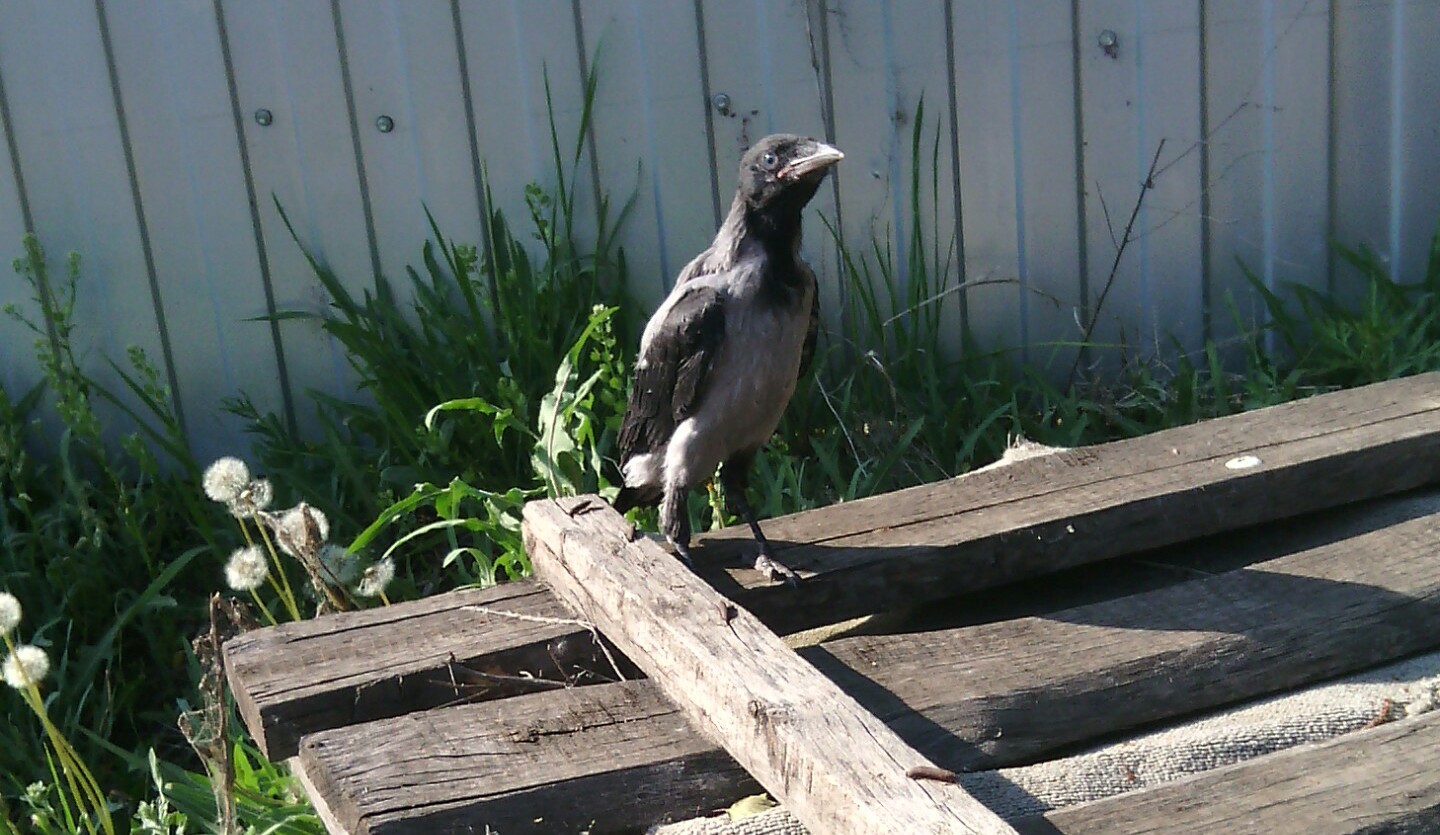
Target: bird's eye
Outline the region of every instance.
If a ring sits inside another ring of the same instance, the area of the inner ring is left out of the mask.
[[[778,163],[778,158],[773,152],[766,152],[761,158],[761,163],[764,168],[769,169],[773,169]]]

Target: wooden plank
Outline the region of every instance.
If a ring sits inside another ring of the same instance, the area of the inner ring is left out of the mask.
[[[1275,753],[1174,783],[1067,808],[1020,821],[1016,827],[1026,834],[1059,833],[1078,835],[1085,833],[1264,833],[1268,835],[1337,835],[1352,833],[1434,832],[1440,824],[1440,783],[1434,768],[1434,754],[1440,744],[1440,713],[1430,713],[1338,737],[1334,740]]]
[[[347,832],[393,835],[408,833],[513,832],[618,831],[711,812],[715,800],[760,791],[753,781],[727,754],[690,727],[683,715],[650,682],[623,682],[511,698],[384,720],[310,735],[303,741],[299,760],[318,797]]]
[[[718,741],[813,833],[871,833],[879,831],[1008,833],[1013,830],[954,783],[932,783],[907,777],[907,770],[932,765],[798,656],[750,613],[738,609],[651,540],[638,537],[622,517],[595,496],[533,502],[525,506],[524,536],[536,573],[563,600],[617,644],[702,731]]]
[[[810,576],[798,589],[772,587],[750,572],[708,573],[738,603],[772,626],[794,629],[931,600],[1053,570],[1276,517],[1353,502],[1371,494],[1395,491],[1436,478],[1434,448],[1433,375],[1324,397],[1105,446],[1028,460],[970,477],[766,522],[773,542],[793,545],[781,554]],[[296,710],[311,724],[289,729],[251,724],[262,740],[276,734],[291,740],[280,749],[289,750],[300,733],[339,722],[342,715],[285,707],[299,692],[261,679],[250,687],[268,693],[263,709],[286,717]],[[1257,449],[1270,467],[1288,460],[1303,472],[1237,483],[1222,462]],[[431,654],[442,661],[451,650],[461,659],[486,651],[488,637],[459,627]],[[394,675],[383,663],[344,681],[345,688],[393,688]],[[752,547],[746,532],[723,531],[704,551],[725,547],[744,554]],[[554,618],[567,615],[549,596],[534,600],[534,614]],[[569,625],[550,636],[589,640],[582,629]],[[436,660],[423,669],[433,676],[447,676],[446,665]],[[1289,436],[1299,440],[1273,445],[1273,438]],[[332,700],[341,704],[352,697],[343,692]],[[421,667],[405,667],[406,674],[417,675]]]
[[[774,628],[784,632],[1015,581],[1020,578],[1407,489],[1440,479],[1439,373],[1332,394],[1118,442],[1039,457],[996,470],[768,521],[765,528],[778,556],[805,578],[797,590],[772,582],[750,569],[724,567],[746,563],[754,547],[742,525],[703,538],[696,554],[703,576]],[[1226,462],[1247,455],[1260,459],[1254,467],[1232,469]]]
[[[920,634],[844,638],[798,651],[922,753],[951,769],[1020,764],[1069,745],[1142,722],[1181,715],[1233,699],[1249,698],[1396,657],[1438,633],[1435,606],[1395,614],[1386,608],[1400,598],[1423,598],[1427,591],[1405,567],[1388,566],[1398,538],[1378,532],[1440,511],[1440,494],[1428,492],[1308,518],[1301,524],[1242,532],[1158,553],[1125,568],[1100,565],[1079,569],[1059,588],[1033,583],[999,600],[991,593],[951,603],[953,618],[1021,619]],[[487,757],[489,740],[473,732],[479,716],[452,708],[430,713],[421,735],[417,725],[385,720],[323,734],[326,745],[303,756],[331,785],[321,799],[353,798],[356,819],[400,828],[408,808],[393,790],[398,785],[444,812],[442,818],[420,818],[415,827],[437,825],[439,820],[500,828],[529,819],[496,818],[499,809],[548,808],[578,794],[573,780],[588,780],[600,795],[625,797],[635,781],[651,781],[653,798],[676,797],[679,805],[613,811],[606,828],[646,827],[662,817],[733,801],[735,764],[697,730],[680,733],[665,716],[635,713],[632,702],[660,698],[654,682],[642,681],[619,687],[607,684],[533,697],[524,714],[562,725],[571,714],[612,715],[650,758],[625,756],[626,767],[612,767],[610,754],[564,766],[566,777],[556,777],[555,764],[577,758],[571,743],[542,735],[535,743],[533,768],[513,769],[507,757]],[[465,780],[441,769],[398,778],[407,768],[361,768],[350,762],[393,735],[398,750],[443,744],[447,762],[467,762]],[[1156,586],[1161,565],[1176,565],[1169,573],[1217,570],[1269,559],[1244,571],[1092,604],[1065,604]],[[1343,576],[1336,593],[1306,598],[1327,611],[1292,617],[1294,584],[1321,586],[1325,570]],[[1150,630],[1159,611],[1170,624],[1227,623],[1226,630]],[[316,641],[345,639],[358,646],[360,630],[396,628],[379,623],[331,632]],[[1372,641],[1385,618],[1403,618],[1400,640]],[[686,753],[685,767],[658,768],[671,746]],[[1332,632],[1328,614],[1342,606],[1342,628]],[[1312,663],[1322,653],[1331,653],[1331,666]],[[512,794],[527,800],[512,808]]]
[[[1434,493],[1352,516],[1329,530],[1356,534],[1214,576],[1039,616],[930,632],[850,637],[800,652],[921,752],[956,771],[1028,762],[1046,751],[1140,725],[1290,688],[1378,665],[1440,644],[1440,571],[1434,563],[1435,542],[1440,538],[1440,497]],[[1297,537],[1277,549],[1284,555]]]
[[[227,677],[242,717],[261,749],[272,761],[294,755],[300,737],[309,732],[463,701],[496,698],[590,678],[594,674],[614,678],[610,663],[585,630],[578,630],[565,612],[547,591],[532,583],[513,583],[485,590],[467,590],[381,608],[267,628],[239,636],[225,643]]]

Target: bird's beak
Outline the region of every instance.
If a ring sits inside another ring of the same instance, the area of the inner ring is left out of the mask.
[[[817,171],[821,171],[837,163],[844,158],[844,154],[836,148],[825,143],[815,142],[809,153],[793,160],[778,172],[778,178],[785,180],[797,180],[806,175]]]

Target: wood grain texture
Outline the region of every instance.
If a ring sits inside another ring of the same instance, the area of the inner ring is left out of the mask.
[[[1330,741],[1275,753],[1184,780],[1065,809],[1021,821],[1016,827],[1028,835],[1100,833],[1218,833],[1280,835],[1339,835],[1351,833],[1435,832],[1440,826],[1440,783],[1434,768],[1434,754],[1440,744],[1440,714],[1432,713],[1349,734]]]
[[[1390,661],[1440,644],[1440,571],[1435,564],[1435,543],[1440,540],[1440,500],[1432,495],[1388,504],[1347,524],[1361,530],[1350,536],[1251,565],[1206,578],[1052,613],[941,631],[852,637],[801,650],[802,654],[921,752],[948,768],[970,770],[1027,762],[1063,746],[1149,723],[1307,684]]]
[[[242,717],[263,752],[272,760],[293,756],[300,737],[309,732],[465,701],[499,698],[589,677],[593,673],[614,676],[588,632],[570,623],[550,623],[532,619],[567,619],[571,616],[538,583],[511,583],[483,591],[465,590],[407,603],[258,630],[229,640],[224,647],[228,680]]]
[[[649,539],[633,537],[633,529],[607,505],[592,496],[530,503],[525,510],[525,540],[537,575],[584,618],[590,620],[648,674],[662,692],[677,702],[693,725],[724,745],[726,750],[814,833],[941,832],[1007,833],[1013,830],[959,787],[911,780],[905,771],[929,763],[790,649],[750,613],[729,606],[729,602]]]
[[[1440,633],[1433,599],[1391,611],[1390,604],[1426,594],[1420,586],[1402,580],[1421,564],[1391,565],[1399,538],[1385,532],[1410,525],[1409,536],[1423,543],[1440,510],[1440,492],[1429,491],[1153,554],[1146,563],[1173,564],[1194,572],[1248,562],[1242,570],[1093,604],[1054,609],[1032,600],[1045,614],[943,631],[840,639],[799,651],[920,752],[952,771],[984,765],[1013,765],[1043,757],[1056,749],[1141,722],[1178,716],[1231,699],[1249,698],[1386,660]],[[303,756],[303,763],[329,781],[322,802],[355,804],[352,823],[396,833],[486,823],[502,831],[531,829],[530,810],[557,808],[581,792],[606,798],[604,829],[642,828],[664,818],[724,805],[749,790],[735,782],[742,769],[702,734],[668,714],[634,709],[661,699],[654,682],[638,681],[619,686],[606,684],[431,712],[423,725],[388,719],[309,737],[329,742]],[[472,731],[499,715],[508,731],[531,735],[509,718],[523,698],[527,720],[548,727],[566,724],[573,715],[608,715],[623,725],[641,755],[615,767],[616,748],[605,742],[599,755],[578,754],[569,738],[538,734],[522,769],[503,757],[486,756],[491,740]],[[428,750],[467,769],[463,780],[441,770],[410,774],[406,766],[358,767],[350,759],[373,763],[375,740],[392,739],[396,750]],[[1100,596],[1094,585],[1125,589],[1125,581],[1093,566],[1069,579],[1077,588],[1050,592],[1056,600]],[[411,822],[397,785],[429,804]],[[636,784],[649,786],[650,805],[609,806],[631,796]],[[557,831],[575,831],[573,819],[547,816]],[[1314,610],[1296,617],[1297,595]],[[1342,571],[1341,583],[1321,578]]]
[[[788,543],[784,558],[811,575],[798,590],[773,587],[749,571],[704,572],[739,605],[757,614],[771,629],[788,630],[916,603],[1153,546],[1405,488],[1438,476],[1435,374],[1308,400],[1100,447],[1067,451],[966,477],[766,522],[772,541]],[[513,632],[496,645],[487,625],[475,632],[471,619],[454,612],[442,622],[419,620],[404,631],[419,635],[420,655],[377,653],[373,645],[357,657],[352,646],[326,647],[322,634],[345,635],[379,615],[347,615],[318,627],[305,645],[326,658],[349,659],[344,676],[315,679],[304,656],[292,662],[270,651],[291,639],[250,636],[233,647],[231,676],[247,720],[263,746],[279,744],[271,756],[288,756],[303,732],[379,715],[380,695],[422,680],[449,681],[451,652],[462,664],[488,652],[519,651],[505,640],[526,634]],[[567,611],[547,594],[531,595],[521,584],[493,594],[523,596],[531,614],[564,618]],[[551,625],[528,652],[551,640],[594,649],[588,633],[579,627]],[[730,529],[715,535],[706,551],[745,553],[751,541]],[[1228,471],[1222,463],[1245,450],[1255,450],[1264,463],[1251,471]],[[393,608],[385,618],[451,604],[436,601]],[[372,712],[350,713],[356,693],[374,694]],[[531,654],[524,663],[549,669],[546,656]],[[364,638],[387,645],[397,636]],[[450,702],[435,692],[429,704]]]
[[[805,578],[797,591],[771,582],[752,570],[728,567],[753,558],[753,543],[742,525],[703,537],[696,554],[702,575],[777,631],[784,632],[1002,584],[1064,568],[1409,489],[1440,478],[1440,374],[1429,374],[1322,396],[1136,438],[1039,457],[994,470],[767,521],[763,526],[779,557]],[[1230,469],[1225,463],[1242,455],[1255,455],[1262,463],[1247,469]]]
[[[299,759],[311,785],[347,833],[421,833],[520,832],[612,831],[711,812],[715,800],[759,791],[753,780],[720,749],[693,730],[683,716],[649,682],[625,682],[536,694],[421,713],[312,734],[303,742]]]

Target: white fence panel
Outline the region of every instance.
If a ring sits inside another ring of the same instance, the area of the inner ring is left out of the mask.
[[[64,253],[75,249],[83,254],[82,277],[75,312],[74,350],[88,374],[125,398],[124,385],[109,368],[107,357],[123,364],[127,347],[138,346],[165,372],[160,326],[128,171],[96,5],[84,0],[58,0],[42,4],[6,0],[0,6],[0,75],[4,76],[7,105],[35,230],[47,249],[57,278],[64,275]],[[96,411],[109,418],[110,438],[129,430],[133,424],[100,402]],[[18,346],[6,346],[5,355],[30,358],[31,339]]]
[[[1420,276],[1440,211],[1440,52],[1440,4],[1429,0],[876,0],[336,0],[326,3],[291,0],[0,0],[1,254],[15,257],[21,230],[33,225],[58,264],[70,248],[85,256],[76,343],[89,370],[114,387],[105,362],[138,343],[174,382],[197,450],[206,455],[244,443],[237,426],[217,412],[220,399],[239,392],[313,427],[311,391],[360,397],[340,347],[312,323],[248,321],[280,310],[322,311],[327,298],[275,211],[272,195],[288,210],[301,240],[357,296],[419,261],[428,205],[447,236],[478,244],[485,169],[498,207],[532,248],[525,184],[554,188],[551,114],[566,161],[580,133],[585,71],[595,68],[599,83],[588,147],[573,175],[581,240],[596,232],[597,192],[635,205],[619,239],[628,252],[637,304],[654,305],[682,265],[709,240],[733,193],[738,156],[758,137],[780,130],[833,139],[849,156],[816,200],[804,253],[822,275],[822,302],[832,328],[845,314],[839,251],[818,217],[837,223],[853,254],[893,241],[893,289],[902,297],[913,280],[909,236],[918,225],[927,235],[927,270],[949,263],[953,280],[988,282],[939,301],[956,348],[964,324],[983,348],[1019,348],[1015,355],[1062,375],[1075,355],[1078,309],[1095,307],[1154,151],[1165,141],[1157,174],[1101,312],[1094,339],[1147,355],[1235,335],[1226,299],[1236,298],[1246,329],[1263,320],[1236,258],[1278,290],[1293,282],[1355,298],[1362,284],[1327,243],[1367,244],[1406,281]],[[0,383],[18,391],[39,378],[28,330],[0,322]],[[911,205],[911,137],[923,95],[922,205]],[[0,302],[28,303],[21,281],[0,281]]]
[[[222,399],[245,393],[261,408],[283,414],[284,404],[275,342],[269,324],[253,320],[269,313],[247,203],[247,197],[213,4],[195,1],[145,0],[113,4],[107,17],[119,72],[119,86],[130,118],[128,124],[158,285],[168,313],[167,324],[174,346],[175,370],[194,450],[206,459],[231,452],[244,427],[221,410]]]

